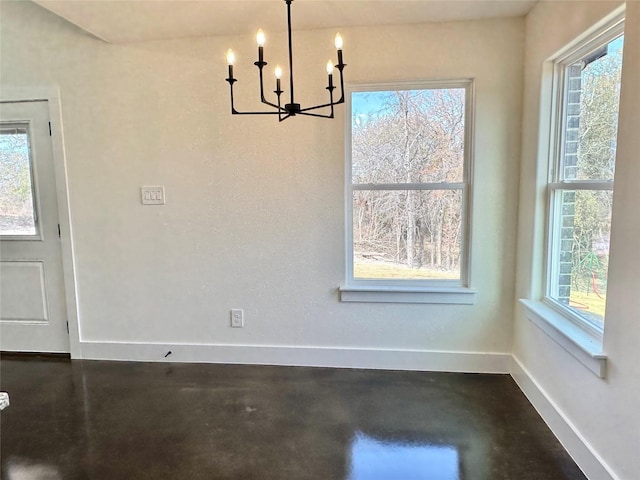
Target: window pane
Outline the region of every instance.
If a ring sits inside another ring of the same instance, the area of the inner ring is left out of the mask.
[[[611,224],[612,191],[603,191],[580,190],[574,191],[562,190],[555,193],[560,208],[556,211],[561,212],[560,231],[553,246],[557,260],[555,286],[551,293],[552,297],[585,319],[602,327],[604,323],[609,255],[609,243]]]
[[[409,279],[413,280],[442,279],[460,279],[460,267],[462,236],[462,190],[408,191],[366,191],[354,191],[353,204],[354,279]]]
[[[623,47],[623,37],[619,37],[566,68],[567,96],[565,110],[564,154],[559,179],[570,180],[613,180],[615,166],[616,144]]]
[[[352,171],[353,183],[433,183],[446,182],[463,182],[465,115],[465,88],[460,88],[398,91],[357,92],[352,94]]]
[[[23,127],[1,127],[0,132],[0,235],[36,235],[31,167],[29,149],[29,141],[27,129]]]

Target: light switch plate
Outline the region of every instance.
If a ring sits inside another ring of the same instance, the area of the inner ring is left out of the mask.
[[[165,204],[165,195],[164,186],[141,186],[141,194],[142,204],[147,205],[161,205]]]

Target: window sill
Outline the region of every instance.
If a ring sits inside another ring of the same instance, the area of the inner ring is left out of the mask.
[[[525,299],[519,299],[524,308],[527,317],[557,343],[584,365],[599,378],[605,378],[607,357],[603,352],[602,340],[590,334],[552,308],[539,301],[533,301]]]
[[[475,304],[476,291],[465,287],[443,287],[421,288],[399,287],[356,287],[340,287],[340,301],[345,302],[388,303],[440,304],[458,304],[471,305]]]

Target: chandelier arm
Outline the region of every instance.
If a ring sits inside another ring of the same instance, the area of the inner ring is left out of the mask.
[[[276,105],[273,105],[280,110],[273,111],[251,112],[241,112],[236,109],[234,103],[234,92],[233,85],[237,80],[231,77],[230,77],[225,80],[230,84],[230,91],[231,113],[234,115],[276,115],[276,114],[280,115],[281,111],[284,110]]]
[[[333,90],[336,88],[334,87],[330,86],[326,88],[329,92],[330,99],[331,109],[330,117],[333,118],[334,116],[334,107],[333,94]]]
[[[286,110],[282,107],[270,102],[263,98],[262,103],[272,107],[276,109],[276,110],[280,110],[281,112],[285,112]]]
[[[330,107],[344,103],[344,102],[343,98],[342,101],[328,103],[304,108],[300,110],[300,113],[302,113],[322,108],[326,108]]]
[[[280,89],[279,79],[277,82],[277,87],[275,91],[273,92],[277,94],[278,110],[278,118],[279,122],[281,122],[289,116],[288,114],[283,118],[282,114],[281,113],[281,96],[282,92]]]
[[[263,103],[284,112],[286,110],[280,106],[266,100],[264,95],[263,76],[263,66],[267,64],[266,62],[262,62],[260,65],[259,62],[255,62],[259,69],[259,75],[260,91],[261,103]]]
[[[344,85],[343,74],[343,70],[346,65],[347,64],[338,63],[337,67],[340,73],[340,87],[341,95],[340,99],[336,102],[335,103],[336,105],[344,103]]]
[[[277,115],[281,113],[282,112],[276,111],[270,111],[250,112],[241,112],[233,109],[232,114],[239,115]]]
[[[333,115],[334,114],[321,114],[311,113],[307,111],[302,111],[296,114],[302,115],[315,117],[322,118],[334,118]]]
[[[233,84],[236,80],[232,77],[231,76],[225,80],[230,84],[230,95],[231,113],[233,114],[237,114],[237,111],[234,106],[234,105]]]
[[[346,65],[341,63],[336,66],[339,70],[340,74],[340,85],[341,95],[339,100],[334,102],[333,99],[333,90],[336,88],[332,86],[326,88],[330,93],[330,102],[323,104],[304,108],[300,110],[300,113],[322,108],[331,107],[332,112],[329,118],[333,118],[333,106],[342,104],[345,102],[344,93],[344,89],[343,70]]]
[[[282,112],[283,112],[287,111],[282,107],[278,107],[278,105],[277,105],[265,100],[265,101],[261,102],[276,109],[278,109]]]

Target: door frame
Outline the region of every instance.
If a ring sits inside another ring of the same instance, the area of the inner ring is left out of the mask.
[[[78,359],[82,358],[80,344],[79,312],[78,308],[76,282],[76,268],[68,187],[67,165],[64,144],[62,116],[59,87],[14,87],[2,86],[0,93],[0,103],[46,101],[49,109],[49,120],[51,124],[51,137],[53,162],[61,239],[60,244],[62,259],[66,309],[69,329],[69,344],[71,358]]]

